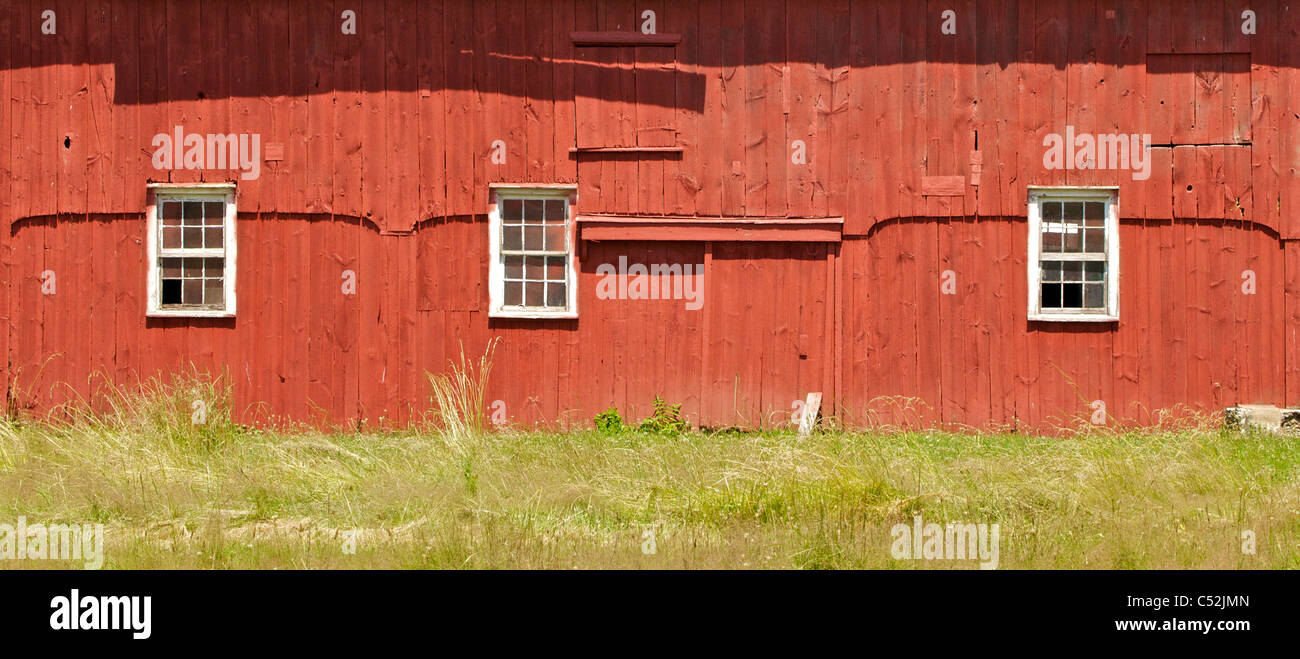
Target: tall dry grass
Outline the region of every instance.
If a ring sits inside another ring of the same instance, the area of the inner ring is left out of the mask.
[[[446,392],[447,413],[437,431],[334,434],[246,429],[229,422],[227,387],[198,377],[126,392],[99,413],[71,408],[54,421],[0,422],[0,520],[101,522],[107,526],[106,567],[126,568],[971,568],[974,563],[897,561],[890,555],[891,527],[921,515],[925,521],[1000,524],[1002,568],[1300,568],[1300,450],[1295,439],[1257,432],[1233,433],[1205,429],[1075,433],[1063,437],[918,431],[817,433],[802,439],[789,432],[688,434],[492,433],[459,414],[484,409],[467,388]],[[485,361],[461,359],[461,373],[447,382],[471,389],[488,377]],[[209,408],[208,427],[194,427],[190,414],[196,396],[222,402]],[[1241,533],[1249,529],[1257,539],[1256,554],[1243,554]],[[641,551],[647,530],[656,536],[655,554]],[[0,567],[45,567],[35,562],[6,561]],[[357,553],[344,552],[351,537]]]
[[[427,374],[433,399],[435,420],[446,435],[455,445],[461,446],[481,435],[487,426],[486,409],[486,393],[492,368],[493,355],[498,339],[493,337],[488,343],[483,354],[474,362],[466,357],[463,344],[460,345],[459,364],[448,359],[448,372],[439,374]]]

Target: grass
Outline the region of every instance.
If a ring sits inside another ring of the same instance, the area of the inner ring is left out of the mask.
[[[435,406],[434,416],[446,436],[460,444],[483,433],[487,425],[485,410],[486,398],[485,394],[492,367],[492,357],[497,341],[494,337],[488,344],[484,353],[475,364],[465,356],[463,344],[460,349],[460,363],[449,362],[449,374],[427,374]]]
[[[1000,524],[1000,568],[1300,568],[1300,447],[1295,439],[1266,434],[1194,430],[1083,434],[1064,437],[935,432],[826,432],[799,439],[792,433],[493,433],[434,430],[379,434],[245,429],[230,422],[221,385],[184,379],[130,396],[120,392],[102,415],[65,409],[58,419],[24,423],[0,420],[0,522],[102,522],[107,530],[105,568],[972,568],[973,562],[894,560],[890,529],[921,514],[925,521]],[[56,561],[0,561],[5,568],[68,567]],[[192,400],[210,401],[204,425],[192,423]],[[1256,534],[1256,554],[1242,553],[1242,530]],[[641,551],[647,530],[655,534],[655,554]],[[356,553],[342,551],[350,537]]]

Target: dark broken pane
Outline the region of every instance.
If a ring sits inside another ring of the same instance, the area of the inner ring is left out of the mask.
[[[1083,263],[1078,261],[1062,262],[1062,280],[1068,282],[1078,282],[1082,281]]]
[[[202,202],[187,201],[183,203],[183,224],[186,226],[201,226],[203,223],[203,206]]]
[[[1045,282],[1059,282],[1061,278],[1062,263],[1058,261],[1046,261],[1042,263],[1042,280]]]
[[[182,303],[188,305],[196,305],[202,303],[203,279],[185,279],[183,282],[183,288]]]
[[[1083,285],[1079,283],[1066,283],[1062,285],[1062,293],[1061,306],[1065,308],[1082,308],[1082,291]]]
[[[541,223],[543,220],[543,200],[535,199],[529,199],[524,201],[524,221],[531,223]]]
[[[176,249],[181,248],[181,229],[168,227],[163,229],[163,249]]]
[[[202,248],[203,244],[203,229],[186,227],[183,231],[184,240],[183,247],[188,249],[191,248]]]
[[[502,248],[506,250],[519,250],[523,249],[522,238],[522,228],[518,226],[508,226],[502,228]]]
[[[221,279],[205,279],[204,303],[211,305],[224,305],[224,281]]]
[[[224,203],[220,202],[204,202],[204,209],[205,224],[209,226],[220,225],[224,222]]]
[[[566,259],[562,257],[547,257],[546,278],[553,281],[561,281],[565,280],[565,263]]]
[[[1086,202],[1084,214],[1085,218],[1085,224],[1089,226],[1103,226],[1105,218],[1105,202]]]
[[[565,283],[547,283],[546,304],[549,307],[565,307],[567,303]]]
[[[183,260],[183,269],[185,278],[199,278],[203,277],[203,259],[193,258],[187,258]]]
[[[1061,202],[1042,202],[1042,219],[1045,221],[1058,221],[1062,218]]]
[[[1099,309],[1104,308],[1104,296],[1105,288],[1104,284],[1085,284],[1085,296],[1084,305],[1086,308]]]
[[[524,257],[507,255],[503,257],[504,265],[504,275],[506,279],[523,279],[523,261]]]
[[[1105,249],[1104,229],[1088,229],[1085,231],[1086,237],[1084,251],[1092,253],[1104,253]]]
[[[167,279],[180,278],[182,271],[182,260],[175,258],[165,258],[159,260],[160,267],[163,278]]]
[[[1049,284],[1045,283],[1041,285],[1042,299],[1042,308],[1060,308],[1061,296],[1061,284]]]
[[[545,227],[545,249],[551,251],[560,251],[566,249],[565,242],[565,234],[566,226],[562,224],[552,224]]]
[[[1084,269],[1086,281],[1100,281],[1104,280],[1106,267],[1106,263],[1099,261],[1092,261],[1085,263]]]
[[[567,217],[566,204],[562,199],[545,200],[545,221],[548,223],[562,223],[566,221]]]
[[[502,218],[503,222],[516,224],[520,223],[522,216],[523,201],[519,199],[505,199],[502,203]]]
[[[540,225],[535,226],[527,225],[524,228],[524,250],[544,250],[543,237],[543,227]]]
[[[205,248],[224,248],[224,233],[222,228],[207,228],[205,231]]]
[[[521,306],[523,301],[523,282],[517,281],[506,281],[504,289],[505,296],[504,304],[508,306]]]
[[[529,280],[542,280],[545,278],[544,265],[545,258],[538,256],[530,256],[526,257],[525,268],[525,278]]]
[[[181,304],[182,281],[178,279],[164,279],[162,282],[161,303],[165,305],[170,305]]]
[[[536,307],[544,306],[544,290],[545,284],[542,282],[525,282],[525,306]]]

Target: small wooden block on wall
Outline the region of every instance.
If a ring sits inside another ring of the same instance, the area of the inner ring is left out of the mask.
[[[923,176],[921,182],[921,195],[926,196],[965,196],[965,179],[961,176]]]

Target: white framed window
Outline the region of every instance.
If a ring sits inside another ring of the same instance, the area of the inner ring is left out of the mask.
[[[159,317],[234,317],[236,308],[236,239],[235,226],[236,208],[234,184],[151,184],[147,212],[147,315]]]
[[[539,186],[495,184],[492,189],[489,217],[490,265],[489,278],[490,316],[510,318],[577,318],[577,266],[574,246],[576,242],[575,218],[576,190],[573,186]]]
[[[1118,188],[1096,188],[1030,187],[1028,198],[1028,319],[1042,321],[1087,321],[1102,322],[1118,320],[1119,308]]]

